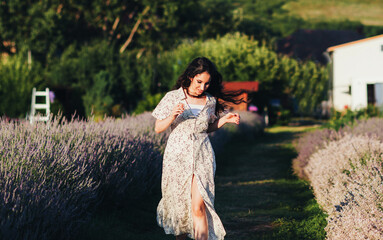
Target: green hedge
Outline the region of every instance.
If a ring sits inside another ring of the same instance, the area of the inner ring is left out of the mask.
[[[19,92],[17,96],[30,97],[31,87],[39,82],[57,92],[56,96],[63,108],[64,114],[70,116],[76,108],[77,114],[89,116],[92,112],[97,115],[112,115],[117,116],[125,112],[132,112],[138,107],[137,111],[150,110],[158,101],[158,97],[146,98],[155,94],[167,92],[173,87],[177,78],[193,58],[200,56],[206,56],[214,62],[226,81],[259,81],[263,101],[273,98],[282,98],[286,96],[293,96],[297,101],[301,113],[310,114],[325,97],[327,89],[327,69],[312,62],[300,62],[285,56],[280,56],[265,45],[258,42],[245,35],[237,33],[204,41],[185,41],[172,50],[156,54],[142,50],[134,50],[121,54],[115,46],[105,41],[95,42],[82,46],[72,45],[63,52],[59,58],[49,60],[44,69],[38,66],[34,66],[29,70],[22,57],[11,57],[7,63],[2,63],[0,68],[6,78],[2,77],[1,82],[2,89],[13,89],[11,79],[18,79]],[[26,98],[20,106],[12,112],[8,110],[2,112],[15,117],[23,115],[28,110]],[[6,91],[2,90],[9,100],[7,104],[1,104],[3,108],[11,105],[16,97]]]
[[[42,70],[43,70],[40,64],[34,62],[29,66],[27,62],[27,53],[21,51],[19,54],[2,59],[0,63],[0,116],[5,115],[12,118],[24,117],[30,108],[32,91],[33,87],[35,87],[39,90],[44,87],[43,81]]]
[[[285,94],[289,94],[296,98],[300,112],[307,114],[312,113],[317,105],[326,97],[328,81],[328,74],[327,69],[311,61],[305,62],[300,62],[285,56],[279,55],[266,46],[261,44],[247,36],[242,34],[227,34],[227,35],[206,41],[184,42],[174,49],[157,56],[157,72],[158,82],[169,89],[174,85],[177,77],[192,59],[199,56],[205,56],[209,58],[214,62],[226,81],[258,81],[260,84],[260,89],[266,97],[277,98]]]

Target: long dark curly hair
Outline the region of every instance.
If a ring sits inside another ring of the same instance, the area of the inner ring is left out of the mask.
[[[222,79],[222,75],[218,71],[216,67],[208,58],[204,57],[198,57],[193,60],[187,67],[184,72],[180,75],[173,89],[177,89],[181,87],[187,90],[191,83],[191,79],[192,79],[197,75],[205,72],[209,73],[210,77],[210,82],[209,86],[206,91],[217,99],[215,112],[217,115],[223,112],[228,105],[224,102],[230,102],[236,104],[247,102],[242,98],[237,98],[242,94],[247,91],[223,91]]]

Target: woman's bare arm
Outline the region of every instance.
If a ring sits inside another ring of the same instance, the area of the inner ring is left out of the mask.
[[[155,123],[155,131],[156,133],[160,133],[166,130],[171,124],[175,119],[177,117],[173,115],[170,115],[170,116],[164,119],[160,120],[157,119]]]
[[[223,126],[227,123],[234,123],[238,125],[240,121],[240,117],[238,113],[229,113],[224,116],[218,119],[209,125],[207,132],[209,133],[217,130]]]
[[[160,133],[166,130],[176,118],[179,115],[184,111],[184,108],[182,103],[178,103],[173,109],[171,115],[166,118],[161,120],[157,119],[155,123],[155,131],[156,133]]]

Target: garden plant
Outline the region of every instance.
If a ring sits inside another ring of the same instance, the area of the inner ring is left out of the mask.
[[[383,212],[381,207],[383,200],[382,196],[383,162],[383,118],[374,118],[350,121],[346,118],[347,123],[337,131],[332,129],[322,129],[309,133],[298,141],[297,147],[299,154],[293,163],[294,172],[300,177],[308,180],[313,188],[317,202],[328,215],[326,231],[328,239],[381,239],[383,228],[382,222]]]
[[[0,122],[0,139],[2,143],[0,149],[0,239],[73,239],[85,223],[89,220],[93,213],[101,203],[116,204],[122,204],[128,200],[139,199],[144,195],[150,195],[154,188],[158,187],[161,174],[162,155],[169,132],[158,134],[154,132],[154,119],[149,112],[135,116],[125,116],[119,119],[111,118],[106,118],[98,122],[91,118],[87,120],[73,119],[69,121],[64,118],[56,117],[47,123],[43,122],[32,124],[26,121],[14,121],[2,118]],[[218,151],[223,147],[221,141],[225,142],[235,132],[240,132],[243,128],[250,136],[258,133],[263,130],[261,118],[254,113],[241,113],[244,121],[237,129],[223,129],[211,134],[213,146]]]

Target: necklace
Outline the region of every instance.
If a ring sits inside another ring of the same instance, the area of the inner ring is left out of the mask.
[[[187,91],[189,90],[185,90],[187,96],[191,97],[192,98],[199,98],[203,97],[203,94],[199,95],[192,95]]]

